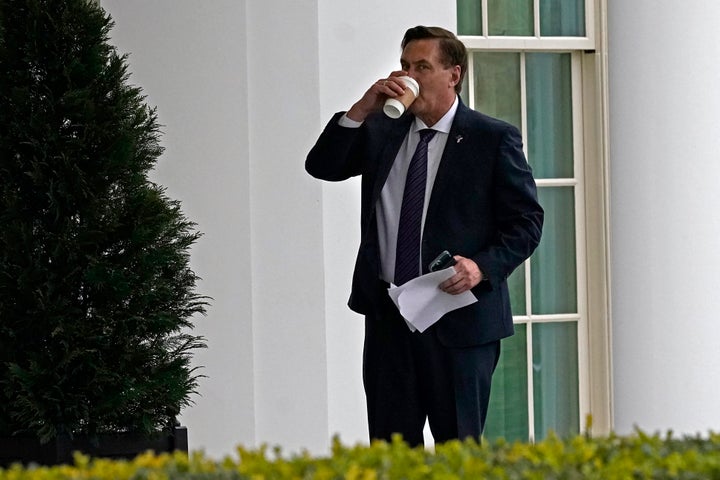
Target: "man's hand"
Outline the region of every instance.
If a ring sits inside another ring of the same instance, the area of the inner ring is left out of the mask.
[[[455,295],[462,293],[478,285],[483,280],[483,275],[476,263],[470,259],[456,255],[454,258],[456,262],[454,266],[457,273],[439,285],[439,288],[447,293]]]
[[[402,95],[406,87],[404,83],[398,77],[405,76],[409,73],[405,71],[393,71],[388,78],[378,80],[368,89],[360,100],[353,105],[347,113],[348,118],[361,123],[371,113],[381,109],[385,101],[388,97],[393,98]]]

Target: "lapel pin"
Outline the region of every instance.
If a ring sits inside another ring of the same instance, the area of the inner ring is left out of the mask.
[[[456,143],[458,143],[458,144],[463,140],[463,136],[461,135],[457,135],[456,138]]]

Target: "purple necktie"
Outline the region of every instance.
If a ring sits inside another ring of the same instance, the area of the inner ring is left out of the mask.
[[[418,276],[420,272],[420,256],[421,226],[425,195],[427,175],[428,144],[437,131],[430,129],[419,130],[420,140],[411,160],[409,166],[404,190],[398,229],[394,283],[399,286]]]

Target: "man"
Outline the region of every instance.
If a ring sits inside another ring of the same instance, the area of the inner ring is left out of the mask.
[[[515,127],[466,108],[458,96],[467,67],[467,49],[451,32],[438,27],[417,26],[408,30],[402,40],[401,69],[374,83],[347,112],[334,115],[306,159],[306,171],[318,178],[335,182],[361,174],[361,237],[349,306],[366,317],[363,374],[367,403],[370,439],[387,439],[399,432],[410,445],[421,445],[426,417],[436,442],[482,436],[488,406],[491,378],[500,354],[500,339],[514,334],[506,279],[537,247],[541,234],[543,212],[537,201],[535,182],[523,153],[520,135]],[[386,291],[391,283],[400,284],[409,279],[405,272],[410,262],[411,278],[428,272],[428,263],[445,249],[454,254],[456,274],[438,286],[453,296],[470,290],[478,301],[448,313],[425,332],[411,332]],[[384,100],[400,96],[406,87],[400,76],[410,76],[418,82],[421,92],[405,114],[395,121],[381,114]],[[418,181],[425,187],[414,193]],[[415,224],[405,219],[415,215]]]

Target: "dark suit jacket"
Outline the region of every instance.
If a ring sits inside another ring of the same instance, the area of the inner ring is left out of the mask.
[[[427,274],[427,263],[444,250],[474,260],[489,281],[483,281],[472,290],[478,302],[448,313],[435,325],[438,338],[444,345],[456,347],[479,345],[512,335],[513,327],[506,279],[511,272],[530,256],[540,241],[544,210],[538,205],[535,183],[523,153],[520,132],[513,126],[470,109],[460,102],[442,156],[428,206],[422,240],[423,270]],[[366,315],[377,311],[387,301],[387,292],[379,280],[380,267],[375,206],[394,160],[414,117],[408,113],[396,121],[379,114],[369,116],[359,129],[347,128],[337,125],[342,112],[332,118],[307,157],[306,170],[315,177],[330,181],[338,181],[362,174],[361,201],[361,240],[356,262],[349,305],[352,310]]]

